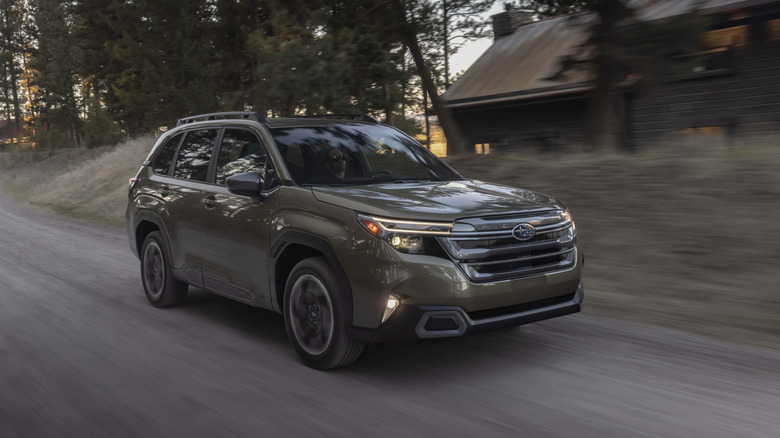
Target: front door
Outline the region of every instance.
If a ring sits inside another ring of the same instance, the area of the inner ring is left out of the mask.
[[[261,200],[230,193],[225,186],[227,177],[244,172],[266,173],[266,166],[272,167],[263,144],[255,132],[245,128],[228,128],[224,131],[210,180],[203,193],[202,206],[202,228],[201,239],[202,245],[204,286],[209,290],[262,307],[271,308],[269,277],[269,246],[271,223],[278,190],[271,190],[265,199]]]

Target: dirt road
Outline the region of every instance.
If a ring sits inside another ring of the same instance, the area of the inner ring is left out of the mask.
[[[0,425],[0,437],[93,436],[529,436],[763,437],[780,435],[780,353],[728,345],[675,332],[581,315],[451,341],[405,345],[372,345],[354,366],[334,372],[316,372],[300,364],[287,341],[281,317],[195,290],[182,307],[165,310],[153,308],[146,301],[140,285],[138,267],[121,230],[101,228],[20,209],[0,193]]]

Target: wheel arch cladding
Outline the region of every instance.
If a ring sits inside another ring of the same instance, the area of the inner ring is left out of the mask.
[[[295,231],[289,231],[277,238],[271,249],[273,268],[272,289],[276,300],[275,307],[281,312],[283,308],[283,299],[287,280],[295,265],[305,259],[313,257],[324,257],[328,263],[338,281],[341,292],[344,296],[342,300],[342,309],[346,324],[351,326],[353,317],[352,294],[352,288],[347,276],[336,256],[334,251],[327,242],[318,237]]]

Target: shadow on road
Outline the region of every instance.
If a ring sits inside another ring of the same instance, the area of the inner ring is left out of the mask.
[[[182,311],[194,314],[199,318],[206,318],[214,323],[240,332],[248,336],[261,340],[265,343],[271,343],[275,346],[288,346],[288,341],[282,316],[275,312],[246,305],[215,294],[210,293],[200,289],[190,288],[185,302],[178,308]]]
[[[462,338],[424,341],[407,344],[369,344],[359,360],[348,367],[333,371],[343,377],[350,375],[361,376],[403,374],[406,384],[417,382],[435,383],[441,379],[449,379],[449,374],[465,372],[473,378],[482,373],[490,375],[503,370],[507,371],[532,362],[541,363],[551,359],[550,347],[543,338],[550,337],[543,328],[526,326],[509,328]],[[290,366],[300,365],[287,338],[282,315],[274,312],[249,306],[197,289],[192,289],[184,304],[176,309],[238,332],[255,341],[272,347],[276,350],[288,353],[288,357],[281,360],[297,361]]]

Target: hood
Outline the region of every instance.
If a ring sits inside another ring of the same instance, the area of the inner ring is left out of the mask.
[[[392,183],[361,186],[317,187],[312,188],[315,197],[321,201],[360,212],[388,218],[439,221],[453,221],[460,218],[507,214],[554,207],[561,207],[557,201],[545,195],[521,189],[471,180],[462,181],[407,183]]]

